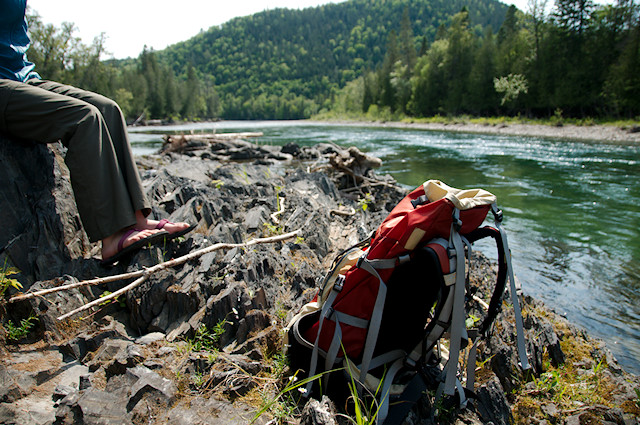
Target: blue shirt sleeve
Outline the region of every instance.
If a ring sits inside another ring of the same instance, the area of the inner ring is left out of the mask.
[[[28,34],[28,27],[25,15],[26,9],[26,0],[0,0],[0,9],[2,12],[0,15],[0,78],[24,82],[32,78],[41,78],[34,70],[35,65],[27,59],[27,51],[30,45],[30,40]]]

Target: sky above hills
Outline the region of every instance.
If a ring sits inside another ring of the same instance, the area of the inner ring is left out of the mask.
[[[28,5],[39,14],[44,24],[53,24],[58,27],[64,22],[73,22],[77,29],[75,35],[81,38],[84,44],[90,44],[95,37],[104,32],[107,36],[106,49],[109,57],[120,59],[139,56],[145,46],[160,51],[169,45],[186,40],[215,25],[219,25],[235,17],[251,15],[265,10],[285,7],[299,9],[331,3],[339,3],[346,0],[184,0],[180,1],[156,0],[114,0],[88,3],[84,0],[28,0]],[[527,10],[527,0],[505,1],[506,4],[515,4],[520,10]],[[602,0],[598,3],[612,1]]]

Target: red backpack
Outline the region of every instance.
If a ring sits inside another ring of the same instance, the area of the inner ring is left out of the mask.
[[[419,373],[426,364],[439,365],[442,357],[446,364],[439,367],[439,392],[452,396],[457,392],[463,407],[467,402],[458,374],[458,359],[461,348],[472,340],[466,383],[468,391],[473,389],[476,345],[498,313],[507,278],[511,281],[511,290],[518,332],[519,352],[523,368],[528,368],[520,312],[505,231],[501,228],[502,214],[496,207],[496,197],[483,189],[461,190],[452,188],[439,181],[430,180],[410,193],[397,205],[380,225],[371,239],[348,249],[337,256],[324,279],[322,288],[314,300],[303,307],[290,323],[288,329],[288,353],[293,370],[301,369],[308,376],[341,367],[379,400],[378,421],[382,423],[387,414],[390,397],[403,393],[409,378]],[[468,277],[465,273],[465,254],[470,259],[472,242],[485,237],[495,238],[498,251],[498,277],[489,304],[479,300],[486,309],[485,318],[477,328],[466,329],[465,300],[475,298],[468,290]],[[495,226],[481,226],[490,209],[494,212]],[[438,344],[445,331],[450,333],[448,350]],[[324,393],[329,389],[326,375]],[[312,380],[306,388],[312,390]]]

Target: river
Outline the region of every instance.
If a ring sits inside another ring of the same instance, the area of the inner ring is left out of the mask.
[[[538,138],[454,133],[423,130],[318,124],[306,122],[219,122],[157,127],[129,128],[135,154],[155,152],[162,143],[162,135],[171,132],[230,132],[259,131],[265,134],[255,142],[278,145],[294,142],[304,146],[322,142],[333,142],[343,146],[354,146],[383,160],[381,172],[390,174],[402,185],[412,189],[428,179],[437,179],[457,188],[484,188],[497,195],[499,205],[503,210],[514,261],[514,269],[525,293],[542,300],[550,307],[596,337],[603,339],[619,361],[629,371],[640,375],[640,146]]]

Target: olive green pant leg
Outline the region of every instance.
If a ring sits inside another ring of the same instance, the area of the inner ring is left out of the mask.
[[[0,102],[4,107],[3,117],[0,121],[0,130],[19,138],[45,143],[60,140],[68,148],[65,159],[71,175],[71,181],[79,212],[86,232],[92,242],[98,241],[136,222],[135,211],[141,210],[148,215],[149,206],[144,196],[137,170],[126,134],[126,128],[120,110],[114,102],[102,96],[61,84],[47,81],[33,81],[27,84],[4,80],[0,80]]]
[[[150,205],[145,197],[135,160],[132,153],[127,131],[125,119],[121,110],[115,101],[98,94],[71,86],[49,81],[36,80],[30,84],[56,93],[80,99],[98,108],[106,124],[116,155],[134,210],[143,210],[145,216],[150,213]]]

